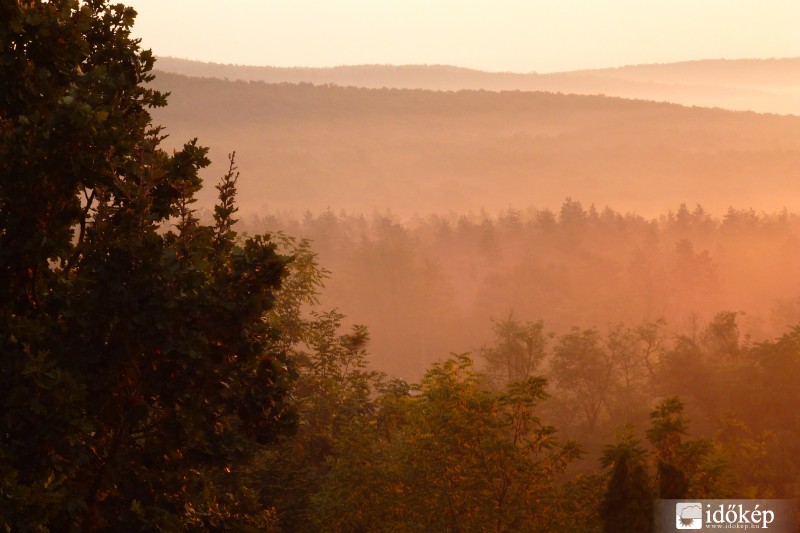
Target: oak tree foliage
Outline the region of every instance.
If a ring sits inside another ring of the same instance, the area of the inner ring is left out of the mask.
[[[234,164],[218,186],[220,199],[211,224],[202,224],[192,211],[193,196],[202,185],[197,171],[208,164],[207,151],[192,140],[170,155],[159,147],[163,131],[152,123],[148,108],[165,105],[166,95],[148,87],[155,59],[130,35],[135,11],[103,0],[32,2],[0,1],[0,413],[0,527],[13,530],[111,531],[269,528],[272,513],[257,501],[257,489],[240,482],[252,454],[293,421],[284,399],[291,376],[273,328],[266,319],[288,260],[265,235],[240,240],[233,229],[236,175]]]

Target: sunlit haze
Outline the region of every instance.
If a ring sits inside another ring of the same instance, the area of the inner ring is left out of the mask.
[[[189,1],[128,0],[139,14],[134,32],[157,54],[212,62],[257,65],[322,67],[361,64],[445,64],[493,71],[540,72],[701,59],[790,57],[800,55],[797,23],[800,19],[800,3],[795,0],[568,0],[494,0],[454,1],[400,0],[378,1],[357,0]]]
[[[513,531],[651,533],[689,529],[766,529],[773,533],[800,533],[800,16],[800,0],[34,0],[0,3],[0,531]]]

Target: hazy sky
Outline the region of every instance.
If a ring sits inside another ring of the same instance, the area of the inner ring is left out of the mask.
[[[120,0],[139,11],[135,32],[156,54],[224,63],[283,66],[330,66],[352,64],[447,64],[488,70],[547,71],[710,58],[800,57],[800,0],[226,0]]]

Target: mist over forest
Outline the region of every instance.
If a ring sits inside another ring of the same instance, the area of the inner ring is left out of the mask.
[[[243,219],[242,230],[255,234],[268,228],[311,240],[322,265],[331,272],[321,299],[355,320],[368,324],[371,334],[370,350],[375,368],[410,379],[416,379],[430,364],[450,352],[476,352],[491,340],[493,323],[512,316],[521,321],[543,321],[547,331],[563,333],[576,326],[607,331],[621,325],[634,326],[663,319],[665,333],[695,337],[719,311],[735,312],[741,336],[757,343],[779,334],[800,321],[800,281],[792,273],[800,261],[800,218],[785,211],[767,214],[731,209],[722,217],[711,216],[699,206],[689,208],[685,204],[654,219],[585,206],[568,198],[558,210],[509,210],[496,216],[480,214],[430,216],[403,223],[389,215],[349,215],[330,211],[298,217],[263,215]]]
[[[782,116],[702,108],[618,98],[537,92],[435,91],[363,88],[305,84],[273,84],[193,78],[163,74],[155,79],[154,86],[171,92],[169,107],[154,110],[154,117],[167,126],[167,146],[197,135],[211,145],[214,162],[206,175],[210,181],[224,170],[224,156],[235,149],[241,174],[239,203],[243,212],[271,211],[322,212],[329,209],[368,214],[387,210],[404,217],[453,211],[462,213],[536,207],[557,210],[565,198],[655,218],[682,204],[699,205],[721,217],[727,209],[794,210],[799,186],[791,173],[800,165],[800,119],[792,115]],[[207,187],[199,198],[210,206],[214,189]]]
[[[599,499],[588,515],[564,510],[555,531],[589,531],[605,519],[605,531],[618,531],[607,519],[591,514],[608,509],[615,490],[610,484],[603,500],[589,485],[603,480],[595,477],[597,460],[616,468],[638,468],[636,429],[622,430],[623,420],[639,428],[654,424],[646,434],[655,450],[662,450],[656,436],[675,438],[666,427],[685,432],[684,448],[672,462],[682,470],[684,489],[667,488],[668,473],[655,469],[662,496],[795,493],[795,467],[787,468],[785,437],[769,436],[770,427],[789,436],[796,424],[785,417],[790,391],[779,384],[768,401],[758,390],[771,387],[771,364],[793,375],[795,364],[771,355],[795,343],[800,320],[800,280],[793,274],[800,263],[800,117],[797,116],[797,60],[705,61],[529,76],[435,66],[365,66],[305,70],[202,64],[164,58],[159,65],[182,75],[162,73],[155,83],[171,90],[171,105],[157,114],[181,139],[191,130],[236,153],[241,174],[240,229],[249,235],[269,231],[306,239],[325,273],[315,309],[336,308],[340,327],[366,327],[364,359],[366,368],[410,383],[428,383],[437,372],[480,376],[478,388],[506,391],[517,380],[540,374],[550,397],[537,410],[558,429],[561,442],[579,442],[586,457],[566,464],[562,489]],[[366,513],[365,524],[385,520],[406,503],[389,504],[386,495],[369,498],[381,511],[371,512],[368,505],[352,501],[333,512]],[[336,468],[355,469],[361,463],[342,451]],[[375,481],[362,481],[355,493],[383,489]],[[628,504],[629,517],[648,513],[644,504]],[[387,450],[366,445],[380,465]],[[647,530],[635,517],[631,531]],[[741,450],[759,449],[762,459]]]
[[[324,68],[284,68],[208,63],[161,56],[157,65],[160,70],[187,76],[273,83],[307,83],[372,88],[443,90],[541,91],[570,94],[603,95],[655,101],[666,101],[689,106],[718,107],[727,109],[798,115],[800,111],[798,58],[722,60],[707,60],[661,64],[631,65],[613,68],[546,73],[487,72],[443,65],[367,65]]]
[[[743,336],[762,341],[800,319],[796,309],[800,292],[791,272],[798,259],[796,168],[800,168],[800,118],[605,96],[524,91],[526,76],[431,67],[352,67],[332,69],[277,69],[218,65],[161,58],[156,65],[205,77],[160,73],[154,84],[171,91],[169,107],[154,111],[171,136],[181,140],[191,131],[223,150],[237,150],[242,227],[249,233],[278,230],[311,240],[322,266],[331,272],[322,297],[357,322],[369,322],[374,367],[410,378],[418,377],[430,363],[452,351],[475,351],[491,338],[492,322],[512,315],[521,320],[543,320],[549,331],[562,332],[573,326],[600,328],[664,319],[673,335],[695,332],[720,310],[736,312]],[[593,74],[699,87],[790,86],[797,83],[794,59],[781,60],[715,61],[602,69]],[[437,87],[444,75],[448,91],[401,87]],[[680,101],[682,90],[670,94]]]
[[[0,529],[5,531],[478,532],[653,533],[697,525],[761,525],[775,531],[798,531],[800,512],[800,276],[800,59],[710,60],[554,73],[494,73],[437,65],[363,65],[322,69],[237,66],[156,57],[130,32],[137,14],[120,3],[53,1],[0,2]],[[663,501],[741,501],[736,517],[663,515]]]

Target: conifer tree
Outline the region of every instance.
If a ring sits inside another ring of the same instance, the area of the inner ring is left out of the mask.
[[[607,446],[602,456],[602,465],[611,470],[606,493],[601,507],[601,514],[605,533],[646,533],[652,529],[653,513],[653,496],[650,479],[646,467],[647,454],[633,434],[633,428],[629,426],[617,444]]]

